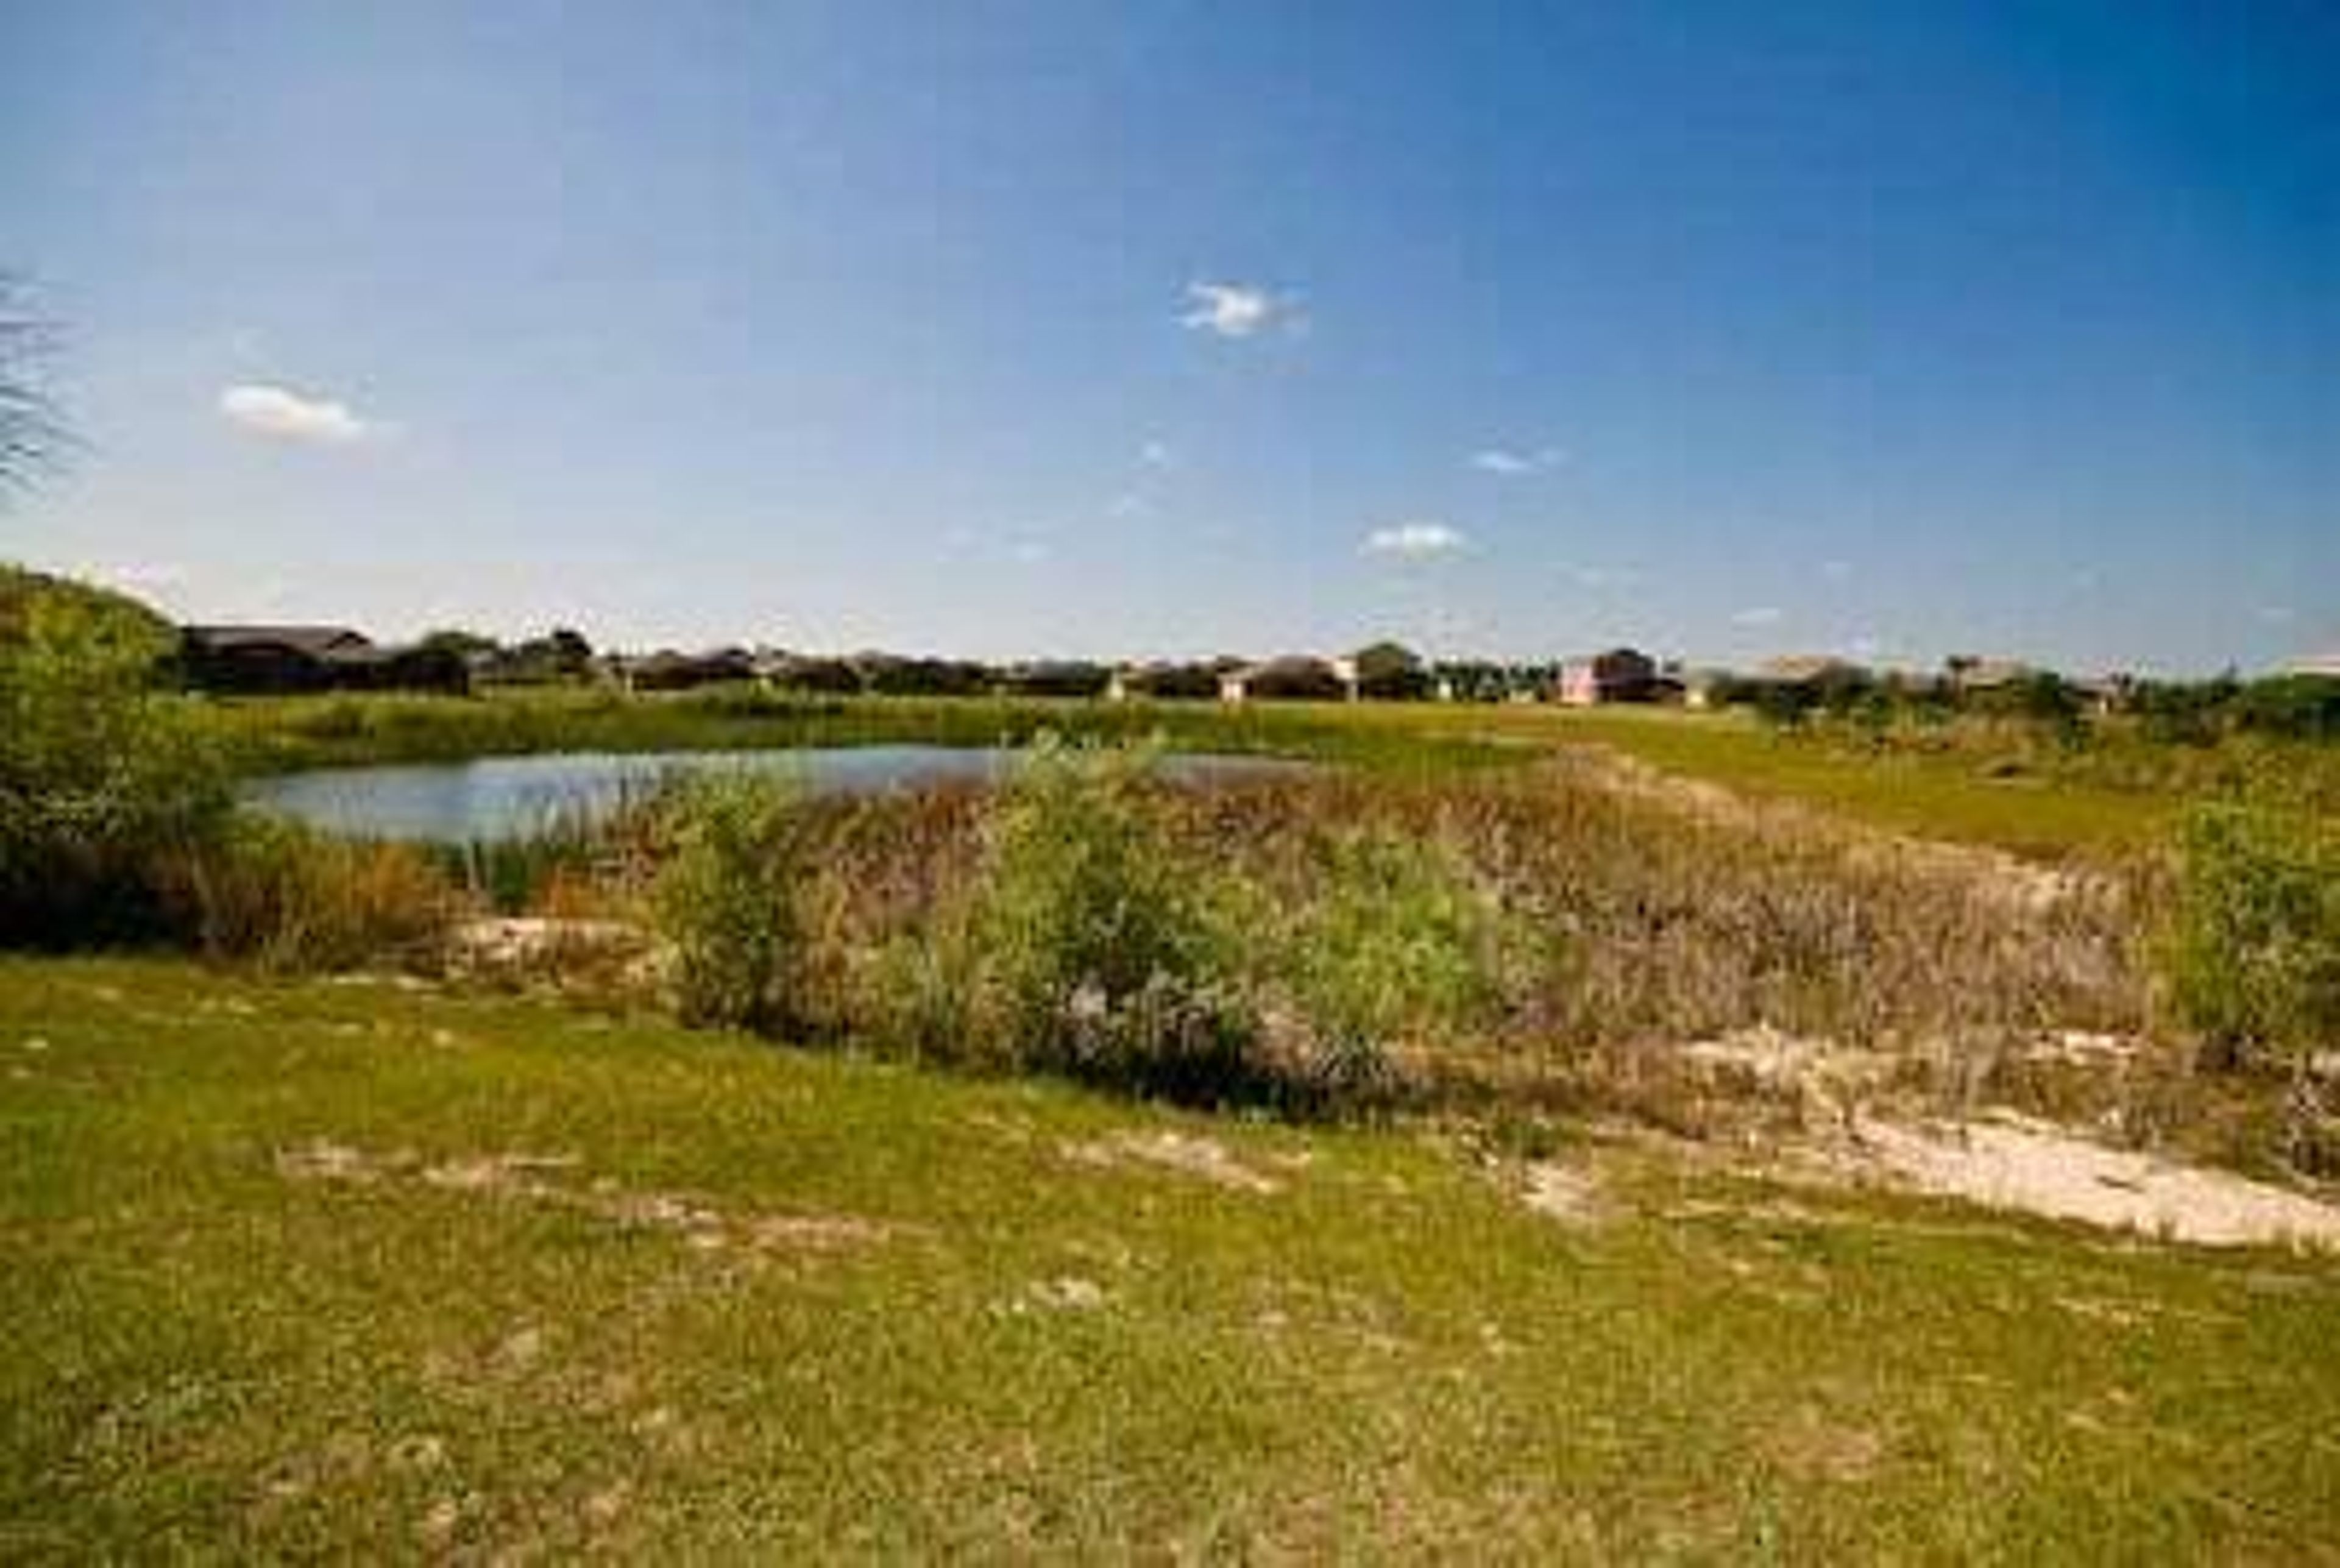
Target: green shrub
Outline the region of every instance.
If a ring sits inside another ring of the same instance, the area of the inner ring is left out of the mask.
[[[22,605],[0,646],[0,941],[54,947],[162,935],[164,918],[156,877],[164,860],[216,840],[227,823],[232,797],[221,756],[194,719],[188,699],[156,689],[157,645],[150,629],[77,598],[45,594]]]
[[[2229,1059],[2257,1048],[2304,1053],[2340,1039],[2340,839],[2313,821],[2259,808],[2217,806],[2199,808],[2185,824],[2174,919],[2165,956],[2172,997],[2184,1018]]]
[[[410,845],[333,838],[284,820],[243,814],[213,842],[169,861],[164,880],[179,925],[212,957],[255,961],[265,968],[287,972],[344,969],[375,963],[429,964],[438,958],[459,900],[442,874],[423,851]]]
[[[787,1033],[801,1020],[794,984],[798,888],[806,852],[798,791],[785,779],[723,771],[681,781],[663,811],[668,852],[653,883],[652,904],[657,928],[673,948],[672,980],[679,1011],[686,1024],[744,1028],[765,1034]]]
[[[1435,840],[1368,829],[1338,833],[1324,839],[1321,890],[1293,925],[1282,956],[1284,976],[1314,1040],[1310,1077],[1323,1090],[1336,1096],[1373,1095],[1390,1082],[1389,1048],[1401,1043],[1447,1044],[1494,1021],[1502,1007],[1505,966],[1521,936],[1493,900],[1476,886],[1467,867]]]
[[[972,936],[983,979],[983,1023],[1007,1062],[1194,1104],[1254,1097],[1263,1088],[1254,1061],[1255,1021],[1236,976],[1232,937],[1215,907],[1214,879],[1175,850],[1144,790],[1151,750],[1074,753],[1044,736],[991,818]]]

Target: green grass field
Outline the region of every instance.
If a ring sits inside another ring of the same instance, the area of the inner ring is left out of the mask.
[[[384,983],[263,985],[166,961],[0,959],[0,1559],[331,1557],[1188,1553],[1610,1558],[2335,1560],[2340,1547],[2340,1281],[2327,1263],[2129,1244],[1947,1205],[1770,1187],[1660,1146],[1582,1140],[1560,1155],[1596,1186],[1574,1221],[1529,1211],[1500,1169],[1426,1132],[1312,1131],[1166,1115],[1047,1086],[966,1081],[562,1009]]]
[[[1613,709],[1552,712],[1555,735],[1608,746],[1663,771],[1715,783],[1751,798],[1793,801],[1911,836],[1988,846],[2038,858],[2117,854],[2149,846],[2168,831],[2183,799],[2160,791],[2116,789],[2064,779],[1988,777],[1959,759],[1901,754],[1859,758],[1764,729],[1747,714]]]

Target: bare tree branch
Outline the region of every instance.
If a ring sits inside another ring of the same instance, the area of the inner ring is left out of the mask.
[[[54,465],[72,442],[56,402],[44,384],[42,372],[57,347],[58,332],[55,324],[32,313],[28,288],[17,275],[0,271],[0,493],[29,485],[37,474]]]

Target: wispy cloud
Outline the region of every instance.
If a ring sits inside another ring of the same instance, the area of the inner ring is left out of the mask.
[[[1294,301],[1256,285],[1232,283],[1197,282],[1187,285],[1189,307],[1178,319],[1182,326],[1230,339],[1249,339],[1272,325],[1294,320]]]
[[[1782,610],[1775,606],[1753,606],[1733,611],[1730,619],[1734,625],[1750,628],[1774,627],[1785,618]]]
[[[1547,445],[1528,452],[1502,447],[1491,447],[1473,452],[1467,461],[1468,466],[1480,471],[1502,477],[1521,477],[1546,471],[1566,461],[1567,454],[1563,449]]]
[[[1150,503],[1143,494],[1134,491],[1125,491],[1113,497],[1106,506],[1106,516],[1116,518],[1132,518],[1146,515],[1151,510]]]
[[[2256,613],[2259,620],[2271,624],[2288,624],[2295,619],[2295,611],[2291,606],[2269,604],[2258,607]]]
[[[217,405],[222,415],[239,429],[263,438],[317,445],[348,445],[382,433],[385,427],[360,416],[342,402],[306,395],[273,383],[248,382],[231,385],[222,390]]]
[[[1580,587],[1594,590],[1632,586],[1640,581],[1641,573],[1631,568],[1608,567],[1577,564],[1562,566],[1562,573]]]
[[[1461,531],[1441,521],[1408,521],[1376,529],[1368,533],[1362,549],[1367,553],[1390,555],[1409,559],[1423,559],[1454,552],[1465,548],[1467,541]]]
[[[1854,568],[1849,561],[1840,559],[1830,559],[1820,561],[1819,569],[1820,576],[1828,581],[1840,583],[1848,581],[1854,575]]]
[[[1166,442],[1157,439],[1150,439],[1142,443],[1138,451],[1137,461],[1142,467],[1165,469],[1174,465],[1175,454]]]

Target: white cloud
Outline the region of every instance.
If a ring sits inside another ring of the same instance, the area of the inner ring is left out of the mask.
[[[1132,491],[1116,495],[1106,504],[1106,511],[1107,515],[1115,518],[1130,518],[1143,516],[1150,511],[1150,505],[1143,494]]]
[[[1138,462],[1145,467],[1165,469],[1173,466],[1175,460],[1173,452],[1166,443],[1159,440],[1148,440],[1142,444],[1138,452]]]
[[[1544,447],[1528,453],[1504,448],[1487,448],[1475,452],[1468,459],[1469,466],[1481,471],[1502,477],[1519,477],[1546,471],[1566,461],[1567,453],[1558,447]]]
[[[1783,612],[1780,608],[1772,606],[1758,606],[1737,610],[1730,618],[1733,624],[1743,627],[1768,627],[1779,624],[1783,620]]]
[[[1840,559],[1829,559],[1819,562],[1820,576],[1832,582],[1841,582],[1850,580],[1854,570],[1850,562]]]
[[[1459,531],[1445,523],[1433,521],[1409,521],[1376,529],[1369,533],[1363,547],[1367,553],[1393,555],[1409,559],[1423,559],[1457,551],[1465,547],[1467,541]]]
[[[382,427],[360,417],[344,403],[328,399],[307,397],[278,385],[256,382],[233,384],[223,389],[218,400],[218,411],[231,422],[251,433],[271,439],[322,445],[343,445],[357,442],[380,432]]]
[[[1189,309],[1178,318],[1181,324],[1192,330],[1205,331],[1228,339],[1244,339],[1254,336],[1273,323],[1292,318],[1292,302],[1255,285],[1205,282],[1188,284]]]

